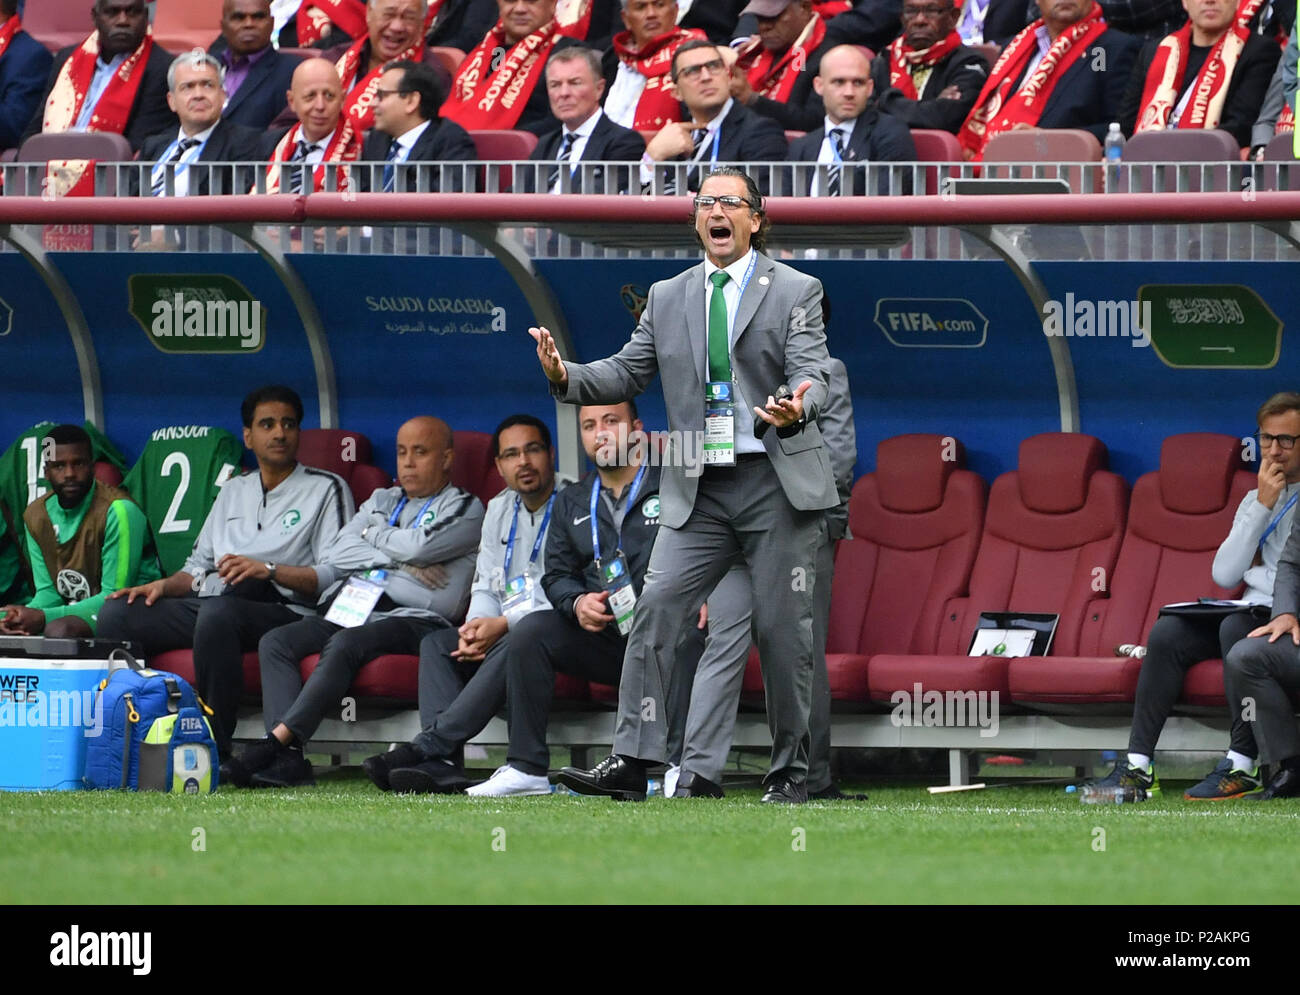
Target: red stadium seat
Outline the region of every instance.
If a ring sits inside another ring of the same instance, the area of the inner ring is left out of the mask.
[[[505,487],[505,481],[497,470],[492,453],[492,434],[472,431],[453,431],[455,455],[451,473],[451,482],[456,486],[477,496],[485,505]]]
[[[22,19],[23,29],[53,52],[84,41],[94,27],[89,15],[91,6],[83,0],[32,0],[25,7]]]
[[[19,163],[36,163],[54,160],[92,160],[98,163],[130,162],[135,156],[130,144],[122,135],[110,132],[53,132],[36,134],[25,140],[18,149],[14,160]],[[117,170],[111,169],[104,171],[102,182],[97,184],[95,192],[100,195],[112,195],[116,192]],[[26,190],[23,170],[14,175],[13,188],[5,191],[9,195],[40,195],[42,190]]]
[[[1075,163],[1098,162],[1102,159],[1102,145],[1091,132],[1079,129],[1030,129],[1002,132],[990,139],[982,157],[985,163]],[[1103,190],[1101,168],[1093,170],[1073,169],[1065,171],[1064,176],[1073,194]],[[1005,178],[1012,169],[985,169],[986,176]],[[1036,171],[1031,174],[1036,177],[1045,175]],[[1128,158],[1127,147],[1124,158]]]
[[[877,447],[876,470],[857,480],[850,501],[850,535],[837,548],[827,649],[827,662],[833,701],[868,702],[868,659],[878,653],[931,654],[957,645],[953,601],[966,593],[984,519],[986,485],[978,475],[963,468],[965,452],[955,438],[914,433],[883,440]],[[744,688],[750,692],[761,689],[756,654],[752,654]]]
[[[1222,130],[1173,129],[1141,132],[1126,141],[1122,160],[1128,165],[1127,178],[1131,192],[1166,191],[1221,191],[1229,189],[1229,169],[1227,162],[1240,162],[1240,151],[1236,138]],[[1200,163],[1224,163],[1214,168],[1203,168]],[[1133,164],[1151,164],[1134,169]]]
[[[961,163],[963,159],[962,149],[955,135],[943,130],[923,129],[912,129],[911,136],[916,149],[918,162],[944,162]],[[939,177],[945,172],[956,172],[942,170],[938,168],[926,168],[925,173],[925,193],[931,195],[939,193]]]
[[[1255,475],[1242,468],[1240,440],[1231,436],[1207,433],[1192,433],[1168,437],[1162,445],[1160,471],[1143,475],[1133,488],[1126,531],[1106,602],[1096,603],[1085,619],[1077,657],[1024,658],[1011,661],[1008,677],[1013,702],[1040,705],[1132,703],[1141,660],[1113,655],[1116,645],[1143,642],[1162,605],[1203,596],[1235,598],[1241,589],[1224,590],[1213,583],[1210,568],[1217,548],[1230,529],[1238,505],[1255,483]],[[1218,673],[1207,675],[1222,702],[1221,663],[1215,661]],[[1188,700],[1198,703],[1195,682]]]
[[[530,132],[511,130],[478,130],[470,132],[476,148],[477,159],[484,162],[510,162],[527,160],[537,143],[538,137]],[[513,181],[512,167],[500,166],[488,171],[488,175],[479,188],[493,192],[509,192]],[[493,172],[497,176],[493,182]]]
[[[1008,660],[998,657],[971,657],[963,655],[981,611],[1051,612],[1060,615],[1051,653],[1055,656],[1077,656],[1085,616],[1093,610],[1099,569],[1105,578],[1112,577],[1124,529],[1128,488],[1121,477],[1104,469],[1106,447],[1093,436],[1073,433],[1044,433],[1022,441],[1017,470],[999,476],[989,494],[987,514],[970,584],[970,597],[948,609],[937,655],[878,654],[871,658],[868,674],[872,700],[887,702],[894,691],[910,691],[917,681],[930,691],[998,691],[1003,701],[1009,700]]]
[[[193,685],[195,681],[195,674],[192,649],[179,649],[164,652],[148,658],[148,667],[176,674],[184,678]],[[242,664],[245,698],[260,699],[261,692],[259,659],[256,650],[242,654]]]
[[[358,507],[378,488],[391,486],[392,480],[384,471],[371,464],[372,450],[370,440],[362,434],[338,429],[305,429],[301,431],[298,457],[304,464],[336,473],[348,483]]]
[[[204,50],[221,34],[221,23],[223,0],[156,0],[153,22],[153,31],[155,42],[167,50],[179,55],[197,48]]]
[[[431,46],[430,50],[450,74],[454,77],[466,57],[466,52],[460,49],[448,46]]]
[[[119,469],[111,463],[100,459],[94,463],[94,477],[98,481],[109,486],[120,487],[123,480],[123,475]]]

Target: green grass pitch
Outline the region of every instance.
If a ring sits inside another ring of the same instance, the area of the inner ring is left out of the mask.
[[[1182,781],[1165,784],[1165,797],[1137,805],[1085,806],[1059,788],[1042,786],[931,796],[920,786],[869,787],[871,800],[776,808],[758,804],[758,790],[733,790],[721,801],[652,798],[642,805],[556,795],[502,801],[380,794],[356,769],[325,774],[316,788],[281,792],[224,789],[210,796],[105,793],[0,794],[0,902],[54,904],[143,903],[910,903],[1293,903],[1298,892],[1293,860],[1300,801],[1184,803]]]

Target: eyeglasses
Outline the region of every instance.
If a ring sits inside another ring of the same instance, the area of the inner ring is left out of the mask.
[[[734,210],[744,206],[754,207],[752,202],[745,198],[734,195],[713,196],[705,195],[695,196],[693,203],[696,209],[710,210],[716,203],[720,203],[726,210]]]
[[[376,88],[375,93],[377,99],[381,101],[390,95],[406,95],[414,91],[407,89],[392,89]]]
[[[913,20],[923,17],[930,19],[937,19],[953,10],[951,6],[928,5],[923,7],[910,7],[905,5],[902,9],[901,16],[903,20]]]
[[[726,67],[723,59],[719,58],[707,62],[683,67],[677,71],[677,78],[691,80],[698,78],[703,71],[707,70],[710,75],[722,73]]]
[[[1296,444],[1298,436],[1292,435],[1273,435],[1261,432],[1257,432],[1257,436],[1261,449],[1266,449],[1275,441],[1283,451],[1292,450]]]
[[[547,452],[547,447],[540,443],[536,442],[528,444],[521,449],[513,448],[502,451],[498,457],[501,461],[509,463],[518,460],[521,455],[530,458],[542,455]]]

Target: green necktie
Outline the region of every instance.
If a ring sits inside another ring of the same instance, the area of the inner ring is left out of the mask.
[[[723,270],[718,270],[709,277],[713,287],[709,304],[708,333],[708,355],[709,367],[708,380],[713,381],[731,381],[731,370],[729,352],[729,335],[727,305],[722,290],[731,277]]]

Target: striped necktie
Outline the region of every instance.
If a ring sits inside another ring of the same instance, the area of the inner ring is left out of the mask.
[[[311,154],[321,148],[318,144],[309,143],[305,140],[299,139],[297,147],[290,161],[294,163],[301,163]],[[291,170],[290,191],[296,194],[302,192],[304,185],[304,174],[308,173],[311,167],[301,166]]]
[[[383,192],[393,192],[395,185],[395,164],[402,151],[402,146],[395,138],[391,143],[386,158],[386,164],[383,171]]]
[[[841,192],[842,168],[842,161],[844,149],[843,140],[844,130],[837,127],[830,130],[830,137],[835,160],[828,168],[826,192],[828,196],[839,196]]]
[[[167,167],[180,161],[186,152],[200,144],[199,140],[194,138],[185,138],[180,140],[174,152],[166,160],[155,165],[151,179],[151,190],[153,196],[162,196],[164,192]]]
[[[570,157],[579,136],[574,132],[566,131],[555,165],[548,174],[547,191],[555,190],[560,180],[563,166],[571,173]]]

